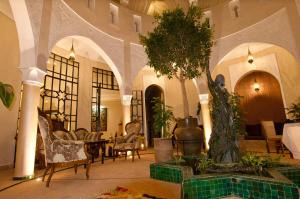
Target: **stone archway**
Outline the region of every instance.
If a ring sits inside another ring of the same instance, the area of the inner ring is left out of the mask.
[[[272,75],[266,72],[260,71],[255,71],[246,75],[239,80],[234,89],[235,92],[242,96],[241,101],[241,109],[243,114],[244,122],[246,126],[246,131],[248,132],[248,136],[262,136],[261,132],[249,130],[259,125],[261,121],[274,121],[276,127],[281,128],[279,126],[284,123],[286,119],[285,112],[280,85],[277,79]]]

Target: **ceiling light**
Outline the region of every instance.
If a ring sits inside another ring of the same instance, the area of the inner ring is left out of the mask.
[[[156,71],[156,74],[157,78],[161,77],[161,75],[160,71]]]
[[[254,62],[254,58],[249,48],[248,49],[248,63],[252,64]]]
[[[255,78],[254,82],[253,87],[256,92],[258,92],[260,90],[260,86],[257,82]]]
[[[70,59],[68,60],[75,61],[75,53],[73,45],[73,39],[72,41],[72,45],[70,51],[69,58]]]

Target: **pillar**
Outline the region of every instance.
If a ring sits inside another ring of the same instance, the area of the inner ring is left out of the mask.
[[[203,123],[205,139],[205,143],[206,149],[207,151],[209,148],[209,140],[211,135],[212,129],[211,119],[209,107],[209,94],[200,94],[199,97],[200,102],[201,106],[201,110]]]
[[[123,135],[126,135],[125,126],[125,125],[131,121],[131,117],[130,113],[131,103],[132,95],[123,95],[122,97],[123,113]]]
[[[35,152],[36,146],[37,129],[38,119],[38,115],[37,108],[39,104],[40,96],[40,88],[43,84],[45,72],[35,67],[28,68],[19,68],[22,72],[23,80],[23,90],[21,102],[21,108],[19,124],[19,129],[17,141],[16,161],[13,180],[17,180],[30,179],[34,177]]]

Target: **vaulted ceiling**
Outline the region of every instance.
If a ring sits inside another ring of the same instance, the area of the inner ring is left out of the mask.
[[[117,3],[121,3],[123,5],[127,6],[132,10],[152,15],[156,12],[159,13],[166,9],[173,9],[177,7],[178,6],[185,8],[187,8],[188,7],[190,2],[198,2],[195,4],[201,7],[201,8],[206,9],[209,7],[211,7],[229,0],[197,0],[199,1],[191,0],[112,0]]]

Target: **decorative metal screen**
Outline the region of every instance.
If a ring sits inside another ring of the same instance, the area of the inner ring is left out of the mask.
[[[91,131],[96,132],[103,131],[107,131],[107,109],[102,107],[101,106],[101,90],[103,89],[119,91],[119,87],[116,79],[112,71],[97,68],[93,68],[92,77],[92,98],[91,125]],[[98,119],[100,116],[100,120]]]
[[[136,120],[140,121],[142,125],[142,132],[144,132],[143,117],[143,91],[141,90],[133,90],[132,92],[131,109],[131,121]]]
[[[78,95],[79,71],[79,62],[69,60],[66,58],[53,53],[51,53],[48,61],[47,74],[44,80],[44,85],[41,89],[41,94],[40,107],[43,111],[51,116],[51,119],[57,120],[63,122],[65,129],[69,130],[73,130],[77,128],[77,117]]]

